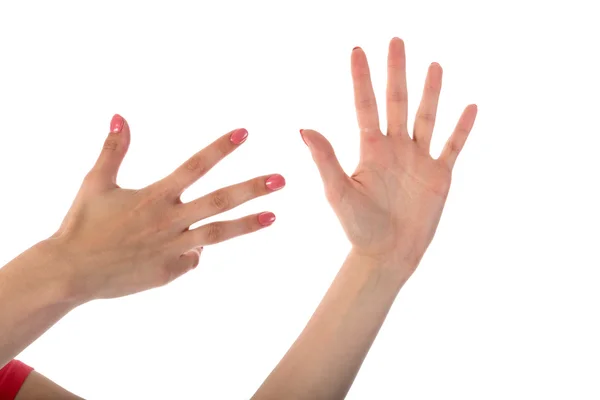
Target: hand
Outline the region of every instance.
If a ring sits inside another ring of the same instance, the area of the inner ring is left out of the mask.
[[[252,199],[282,188],[286,183],[281,175],[263,176],[219,190],[188,203],[181,203],[181,193],[247,139],[247,131],[243,129],[233,131],[223,136],[195,155],[164,179],[140,190],[122,189],[116,183],[117,172],[129,146],[130,132],[128,123],[116,114],[111,123],[111,130],[96,164],[85,178],[72,206],[58,231],[46,241],[62,261],[65,269],[62,273],[70,278],[72,295],[85,301],[97,298],[112,298],[130,294],[166,284],[198,265],[202,247],[255,231],[272,224],[275,219],[274,213],[266,212],[231,221],[215,222],[190,230],[189,226],[201,220],[226,211]]]
[[[382,134],[366,56],[362,49],[356,47],[352,52],[351,65],[357,114],[360,131],[360,162],[355,172],[348,178],[338,162],[331,145],[321,134],[312,130],[301,130],[302,135],[311,152],[323,180],[327,198],[339,219],[355,251],[364,255],[382,258],[409,259],[414,270],[432,239],[440,218],[450,188],[452,168],[472,128],[477,112],[476,105],[467,106],[438,160],[430,156],[430,143],[435,120],[442,79],[442,70],[439,64],[433,62],[429,69],[421,102],[417,113],[412,138],[407,132],[407,96],[404,42],[396,37],[390,43],[388,59],[387,110],[387,135]]]

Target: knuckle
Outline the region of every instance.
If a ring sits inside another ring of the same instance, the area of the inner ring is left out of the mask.
[[[211,195],[211,203],[214,208],[220,211],[224,211],[231,208],[231,197],[227,192],[223,190],[219,190]]]
[[[436,117],[437,116],[433,113],[430,113],[424,112],[419,114],[419,119],[427,123],[431,123],[435,121]]]
[[[160,216],[156,222],[155,227],[155,232],[158,233],[166,232],[166,231],[170,230],[173,225],[173,219],[171,215],[170,214],[168,215],[164,215]]]
[[[196,155],[192,157],[185,163],[185,167],[188,171],[193,172],[199,174],[203,174],[206,172],[207,168],[206,164],[200,155]]]
[[[83,180],[84,183],[92,183],[98,180],[98,174],[95,169],[90,170],[85,176]]]
[[[360,110],[369,110],[374,108],[376,104],[375,100],[373,97],[369,96],[361,99],[360,98],[356,107]]]
[[[109,137],[104,141],[103,148],[104,150],[115,151],[119,148],[119,141],[114,138],[110,137]]]
[[[347,186],[339,183],[337,184],[325,184],[325,194],[326,198],[331,205],[335,208],[342,203],[347,194]],[[356,177],[356,174],[352,174],[352,178]]]
[[[170,213],[172,224],[176,224],[178,225],[182,223],[185,219],[186,209],[183,204],[177,204],[172,210]]]
[[[266,193],[267,192],[266,187],[265,179],[263,178],[259,178],[253,180],[250,185],[250,192],[252,196],[253,197],[257,197],[262,195]]]
[[[405,90],[393,89],[395,90],[391,90],[388,94],[389,100],[392,102],[407,102],[407,94]]]
[[[207,225],[207,233],[206,231],[207,241],[210,243],[215,243],[221,241],[223,237],[223,232],[224,230],[222,224],[218,223],[212,223]]]
[[[260,224],[258,222],[257,218],[248,218],[243,222],[245,222],[243,226],[243,233],[248,233],[253,232],[259,229],[260,228]]]
[[[337,160],[336,153],[335,155],[334,151],[330,150],[331,151],[323,151],[322,154],[323,160],[327,162],[336,162]]]
[[[329,163],[333,162],[337,162],[337,157],[333,148],[330,144],[318,150],[313,152],[313,159],[318,162],[318,161]],[[366,140],[370,143],[377,140],[377,135],[374,135],[375,131],[370,129],[366,128],[361,129],[361,133],[365,135],[367,139]]]
[[[452,140],[449,144],[449,149],[451,153],[457,154],[461,152],[463,145],[456,140]]]

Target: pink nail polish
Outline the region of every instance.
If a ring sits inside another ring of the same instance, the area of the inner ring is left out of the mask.
[[[302,139],[307,146],[308,146],[308,143],[305,138],[304,135],[303,131],[305,130],[301,129],[300,128],[300,132]]]
[[[112,119],[110,125],[110,131],[113,133],[120,133],[124,125],[124,119],[119,114],[115,114]]]
[[[285,181],[284,177],[278,174],[277,174],[270,176],[265,182],[266,187],[271,191],[275,191],[280,189],[284,187],[286,182]]]
[[[245,129],[241,128],[233,132],[230,137],[231,142],[237,145],[241,144],[242,143],[246,140],[248,135],[248,131]]]
[[[258,215],[258,220],[259,224],[266,227],[266,226],[270,226],[275,220],[276,219],[275,215],[271,212],[264,212]]]

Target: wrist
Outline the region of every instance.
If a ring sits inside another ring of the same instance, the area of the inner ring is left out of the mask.
[[[366,251],[363,249],[352,247],[349,257],[355,258],[360,261],[360,264],[365,266],[381,277],[399,288],[408,280],[417,267],[422,257],[409,249],[398,250],[378,253]]]
[[[69,281],[61,271],[60,265],[55,262],[56,256],[53,249],[44,242],[40,242],[24,252],[0,269],[0,303],[11,304],[12,311],[4,310],[2,322],[10,326],[12,322],[15,326],[19,326],[31,318],[41,318],[45,315],[64,315],[80,304],[70,294]]]
[[[31,262],[32,265],[38,265],[39,275],[43,276],[44,286],[46,287],[49,294],[55,302],[74,308],[85,303],[89,300],[81,289],[81,285],[78,284],[76,278],[76,271],[73,267],[68,253],[60,240],[54,238],[50,238],[40,242],[27,251],[32,251],[31,256],[33,260],[39,260]]]

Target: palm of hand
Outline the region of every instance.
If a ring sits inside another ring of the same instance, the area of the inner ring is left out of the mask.
[[[439,220],[449,188],[451,175],[448,170],[440,166],[426,154],[421,153],[412,147],[413,143],[404,143],[405,148],[391,148],[397,143],[385,144],[387,138],[382,137],[382,142],[378,144],[378,158],[361,163],[351,178],[350,189],[337,206],[343,216],[344,225],[352,244],[360,248],[368,248],[373,254],[389,253],[400,245],[416,246],[420,247],[431,240],[435,226]]]
[[[327,196],[355,250],[374,256],[387,256],[403,251],[403,255],[418,263],[432,239],[440,218],[450,186],[452,167],[473,125],[477,109],[474,105],[467,107],[439,159],[431,158],[429,148],[441,85],[441,67],[434,63],[430,67],[421,104],[415,122],[413,137],[409,137],[406,126],[406,87],[404,45],[400,39],[393,39],[390,45],[388,64],[387,114],[388,124],[388,135],[383,135],[379,127],[379,120],[366,57],[361,49],[354,49],[352,57],[352,68],[358,121],[361,131],[361,160],[354,174],[348,178],[341,168],[328,141],[317,132],[306,130],[302,132],[324,181]]]

